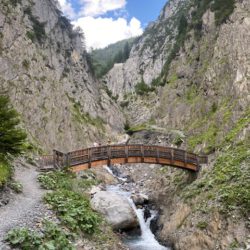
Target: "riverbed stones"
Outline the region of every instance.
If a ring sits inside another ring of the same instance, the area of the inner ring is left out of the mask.
[[[111,225],[114,230],[118,230],[131,229],[137,226],[138,224],[137,216],[136,216],[135,212],[126,198],[119,195],[113,192],[105,191],[100,191],[95,194],[91,201],[91,205],[93,209],[103,214],[106,219]]]
[[[135,193],[137,194],[133,194],[131,197],[135,204],[136,205],[142,205],[148,202],[149,198],[147,195],[140,193]]]

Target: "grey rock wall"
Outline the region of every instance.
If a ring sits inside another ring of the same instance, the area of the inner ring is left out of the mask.
[[[33,1],[23,0],[15,6],[7,0],[0,0],[0,92],[9,95],[14,106],[21,115],[23,125],[27,131],[32,142],[46,151],[51,151],[54,147],[63,150],[70,150],[92,144],[95,140],[104,140],[108,137],[113,137],[123,129],[124,118],[119,109],[106,93],[100,84],[93,77],[87,59],[86,52],[82,44],[81,35],[72,29],[67,21],[59,12],[54,1],[50,0],[37,0]],[[42,34],[41,28],[44,24],[45,34],[40,40],[33,37],[35,33]],[[34,29],[34,19],[37,20],[37,25]]]

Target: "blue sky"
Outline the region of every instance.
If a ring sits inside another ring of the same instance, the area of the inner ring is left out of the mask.
[[[88,49],[93,48],[102,48],[111,43],[134,36],[141,35],[143,31],[149,22],[156,20],[159,15],[161,10],[167,1],[168,0],[58,0],[59,3],[64,14],[71,19],[74,25],[82,28],[85,34],[86,42]]]

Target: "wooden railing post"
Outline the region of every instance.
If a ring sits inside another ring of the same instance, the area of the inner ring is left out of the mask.
[[[144,145],[141,145],[141,162],[144,163]]]
[[[175,149],[171,148],[171,162],[172,166],[174,162],[174,150]]]
[[[187,166],[187,152],[185,150],[184,155],[184,165],[186,169]]]
[[[67,153],[63,156],[65,157],[65,161],[64,165],[66,165],[63,167],[68,167],[66,168],[70,167],[70,164],[69,153]]]
[[[157,146],[156,150],[157,156],[157,162],[159,165],[159,148]]]
[[[110,166],[111,162],[111,146],[108,146],[107,150],[108,154],[108,166]]]
[[[56,151],[57,150],[53,149],[53,165],[55,169],[57,164],[56,165],[57,161],[56,156]]]
[[[125,163],[128,163],[128,147],[129,146],[125,145]]]
[[[91,158],[92,152],[90,148],[88,148],[88,168],[91,168]]]
[[[196,161],[197,167],[196,171],[198,171],[200,166],[199,165],[199,158],[196,154]]]

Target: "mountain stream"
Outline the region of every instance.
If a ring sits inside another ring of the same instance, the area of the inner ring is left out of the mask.
[[[157,211],[152,210],[151,209],[149,214],[151,215],[145,220],[144,212],[145,214],[145,208],[142,207],[138,208],[136,206],[131,198],[131,192],[126,191],[122,189],[122,185],[120,184],[116,184],[118,185],[113,185],[107,186],[107,191],[115,192],[116,193],[122,196],[125,196],[129,201],[137,216],[139,222],[141,233],[140,235],[136,234],[125,237],[124,242],[129,248],[131,250],[170,250],[170,249],[161,245],[160,244],[156,239],[150,228],[150,225],[152,221],[157,215]],[[121,178],[113,174],[112,170],[110,168],[106,167],[105,167],[113,176],[117,178],[122,182],[126,181],[126,179],[125,178]]]

